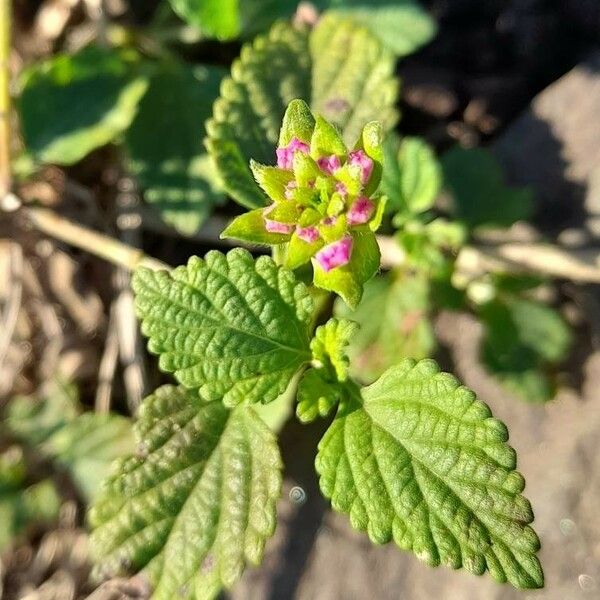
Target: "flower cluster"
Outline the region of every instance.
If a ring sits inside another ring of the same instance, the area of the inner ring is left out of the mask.
[[[338,130],[320,116],[314,117],[304,102],[295,99],[289,106],[285,116],[276,153],[277,166],[269,166],[251,162],[251,168],[256,179],[271,201],[267,207],[251,211],[235,219],[222,235],[252,242],[283,246],[284,264],[292,270],[312,260],[315,285],[339,293],[350,305],[356,305],[360,299],[364,282],[375,274],[379,267],[379,252],[374,234],[381,221],[385,198],[377,198],[374,194],[379,184],[382,168],[381,128],[377,122],[366,124],[353,150],[347,149]]]

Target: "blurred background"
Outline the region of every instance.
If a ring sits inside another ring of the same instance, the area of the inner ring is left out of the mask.
[[[11,49],[3,51],[11,74],[12,134],[0,152],[2,196],[11,182],[14,193],[0,211],[0,598],[8,600],[148,598],[143,580],[112,580],[100,586],[91,581],[84,514],[113,458],[132,449],[131,418],[145,394],[167,379],[147,352],[133,312],[128,269],[97,257],[107,245],[69,231],[68,222],[117,240],[173,266],[212,248],[227,249],[218,235],[230,218],[244,209],[206,151],[205,137],[221,141],[204,123],[219,112],[214,103],[234,61],[277,22],[309,31],[325,11],[365,29],[392,68],[388,78],[397,92],[389,107],[389,156],[394,167],[384,190],[392,200],[381,235],[396,249],[387,253],[386,276],[367,289],[363,308],[353,315],[337,304],[334,312],[357,319],[363,328],[351,351],[357,377],[369,381],[402,356],[432,356],[477,393],[508,426],[535,513],[546,580],[545,590],[522,592],[465,573],[427,567],[392,545],[376,548],[330,508],[320,494],[312,460],[327,422],[301,426],[291,418],[280,433],[286,476],[278,529],[261,568],[249,570],[226,599],[335,599],[554,600],[600,598],[600,393],[600,3],[596,0],[320,0],[314,4],[289,0],[190,1],[182,0],[13,0]],[[320,74],[307,57],[284,48],[286,70],[297,74],[299,90],[318,88]],[[260,97],[262,77],[274,63],[257,53],[255,70],[244,64],[246,85]],[[245,157],[244,132],[264,113],[253,105],[252,117],[237,133]],[[421,183],[418,202],[407,197],[410,176]],[[366,104],[384,93],[363,83]],[[264,89],[281,91],[277,81],[268,81]],[[8,150],[13,158],[7,183]]]

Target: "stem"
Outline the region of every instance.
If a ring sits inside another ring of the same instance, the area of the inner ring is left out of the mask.
[[[10,60],[11,38],[11,0],[0,0],[0,199],[6,197],[12,189],[11,164],[11,109],[10,86]]]
[[[29,225],[35,229],[63,242],[91,253],[127,270],[132,271],[141,266],[155,270],[168,270],[172,267],[159,260],[146,255],[140,250],[127,245],[112,238],[76,224],[62,217],[47,209],[36,207],[21,207],[21,213]]]

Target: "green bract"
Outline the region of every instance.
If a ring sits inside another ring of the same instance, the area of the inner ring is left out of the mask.
[[[283,265],[293,270],[312,260],[314,271],[314,282],[318,287],[338,293],[349,305],[356,306],[360,300],[364,283],[376,273],[379,267],[380,255],[374,232],[380,225],[386,198],[374,194],[380,183],[383,167],[382,131],[379,123],[371,122],[365,125],[352,150],[347,148],[339,131],[322,117],[313,115],[304,101],[295,99],[289,105],[284,117],[276,152],[277,167],[250,162],[256,180],[272,202],[267,207],[253,210],[235,219],[221,235],[250,242],[283,247]]]

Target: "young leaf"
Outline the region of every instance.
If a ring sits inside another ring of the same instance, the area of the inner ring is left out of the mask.
[[[244,401],[268,403],[284,392],[293,376],[303,364],[311,360],[308,329],[313,309],[313,302],[304,284],[298,282],[291,272],[275,265],[272,259],[262,256],[255,261],[247,250],[235,249],[224,255],[216,251],[209,252],[204,260],[193,256],[186,265],[169,272],[138,269],[133,280],[137,312],[142,321],[142,332],[150,338],[148,346],[151,352],[160,355],[160,366],[164,371],[172,372],[180,383],[189,388],[199,388],[199,394],[209,400],[222,399],[229,407]]]
[[[73,55],[58,55],[41,63],[35,64],[23,73],[21,83],[22,91],[19,103],[21,122],[27,149],[39,162],[68,165],[78,162],[93,150],[112,141],[130,125],[136,113],[138,104],[145,92],[148,84],[147,77],[141,74],[135,74],[135,55],[94,46],[89,46]]]
[[[350,358],[351,375],[358,380],[371,383],[388,368],[403,358],[423,359],[431,355],[435,347],[435,338],[432,325],[428,317],[430,306],[428,283],[424,277],[408,273],[398,273],[377,277],[366,284],[363,298],[356,311],[351,311],[343,302],[337,301],[335,305],[335,314],[340,317],[351,318],[359,324],[360,328],[350,341],[347,352]]]
[[[405,361],[387,371],[372,385],[354,393],[341,407],[334,421],[320,443],[316,464],[322,491],[336,510],[349,514],[353,527],[366,531],[374,543],[386,543],[393,539],[400,548],[413,551],[420,559],[434,566],[442,564],[455,568],[463,567],[478,576],[488,570],[494,579],[522,588],[543,587],[543,571],[536,555],[540,542],[530,525],[534,517],[529,502],[523,495],[524,479],[515,469],[516,461],[514,450],[507,445],[508,434],[504,424],[493,418],[489,409],[449,374],[441,373],[434,361]]]
[[[310,345],[314,359],[320,362],[327,369],[328,373],[331,377],[340,381],[346,381],[348,373],[349,360],[347,356],[347,347],[356,333],[359,327],[356,323],[347,319],[339,319],[331,318],[323,325],[319,326],[316,330]]]
[[[219,84],[223,74],[222,70],[212,67],[191,67],[176,63],[163,66],[151,79],[149,88],[140,104],[138,114],[125,136],[129,157],[129,168],[138,179],[146,200],[157,208],[166,222],[185,234],[193,234],[211,212],[215,204],[222,202],[223,197],[211,163],[202,142],[205,133],[204,122],[210,115],[213,101],[218,95]]]
[[[227,191],[236,201],[248,208],[258,208],[265,205],[265,197],[256,183],[249,168],[250,158],[264,164],[274,164],[276,147],[282,118],[289,102],[296,98],[304,99],[312,108],[341,129],[346,144],[352,148],[365,122],[376,119],[389,129],[396,120],[395,102],[397,94],[397,85],[393,75],[394,59],[368,31],[348,20],[324,16],[312,33],[281,23],[274,25],[270,32],[243,48],[240,59],[233,64],[230,77],[223,81],[220,98],[215,102],[212,119],[207,122],[207,146]]]
[[[322,371],[317,369],[311,369],[304,373],[299,383],[297,395],[298,395],[298,403],[296,409],[296,413],[299,420],[303,423],[308,423],[313,421],[319,417],[325,418],[337,403],[341,401],[344,391],[343,386],[334,381],[327,381],[323,378]]]
[[[426,211],[432,207],[439,193],[442,181],[441,167],[436,158],[433,149],[425,143],[422,139],[414,137],[406,137],[400,142],[396,136],[391,136],[384,142],[385,156],[385,168],[381,188],[383,193],[389,198],[386,210],[407,214],[417,214]]]
[[[108,480],[103,494],[90,511],[89,520],[93,528],[91,539],[97,575],[107,577],[126,572],[144,570],[154,586],[153,600],[191,599],[201,600],[214,598],[223,587],[230,588],[240,576],[247,563],[256,565],[261,562],[265,542],[274,532],[276,521],[275,505],[281,490],[281,460],[275,436],[250,406],[242,405],[230,411],[220,401],[206,402],[193,392],[168,385],[160,388],[143,402],[135,431],[139,444],[137,454],[124,459],[115,475]]]
[[[526,219],[532,212],[532,191],[528,188],[515,188],[505,185],[501,167],[490,152],[482,148],[463,149],[457,147],[446,153],[442,160],[444,179],[448,187],[453,194],[456,216],[472,227],[483,225],[508,226],[521,219]]]
[[[209,36],[224,40],[236,38],[240,31],[240,20],[238,8],[239,0],[169,0],[173,10],[190,24],[199,28],[201,32]]]

